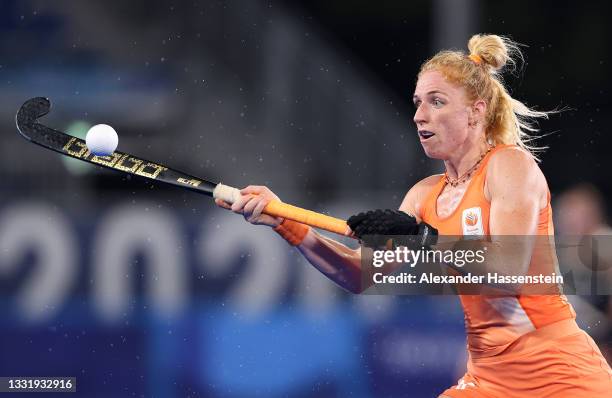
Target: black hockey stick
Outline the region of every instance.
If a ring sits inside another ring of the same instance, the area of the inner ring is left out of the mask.
[[[126,153],[116,151],[109,156],[95,156],[88,150],[85,141],[39,123],[38,119],[48,114],[51,107],[50,101],[43,97],[36,97],[25,102],[19,110],[16,116],[16,125],[21,135],[29,141],[62,154],[104,167],[173,185],[232,203],[240,197],[240,193],[238,189],[220,183],[216,183],[192,176],[157,163],[142,159]],[[287,218],[336,233],[343,234],[347,232],[347,226],[345,221],[322,214],[310,211],[277,201],[271,201],[264,210],[265,213],[274,216]]]

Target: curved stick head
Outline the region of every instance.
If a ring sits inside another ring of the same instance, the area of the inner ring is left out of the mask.
[[[25,138],[30,139],[30,135],[29,133],[37,119],[49,113],[51,104],[48,98],[42,97],[36,97],[28,100],[21,106],[16,116],[16,124],[19,131]]]

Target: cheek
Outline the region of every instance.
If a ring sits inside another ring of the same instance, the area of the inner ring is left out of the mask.
[[[467,130],[468,122],[467,115],[461,112],[454,112],[446,114],[441,114],[439,120],[440,125],[443,129],[444,135],[447,140],[452,143],[461,143],[466,139],[467,135],[468,129]]]

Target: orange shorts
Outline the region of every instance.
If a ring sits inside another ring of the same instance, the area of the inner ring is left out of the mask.
[[[474,358],[470,357],[468,361],[468,372],[459,380],[458,384],[446,390],[441,396],[453,398],[579,398],[597,398],[612,397],[612,371],[591,337],[577,326],[573,318],[546,326],[521,337],[497,356]]]

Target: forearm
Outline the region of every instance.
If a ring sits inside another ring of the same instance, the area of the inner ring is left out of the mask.
[[[345,289],[353,293],[357,293],[361,292],[361,259],[360,250],[352,249],[340,243],[325,237],[311,229],[297,248],[311,264],[326,276],[334,282]]]

